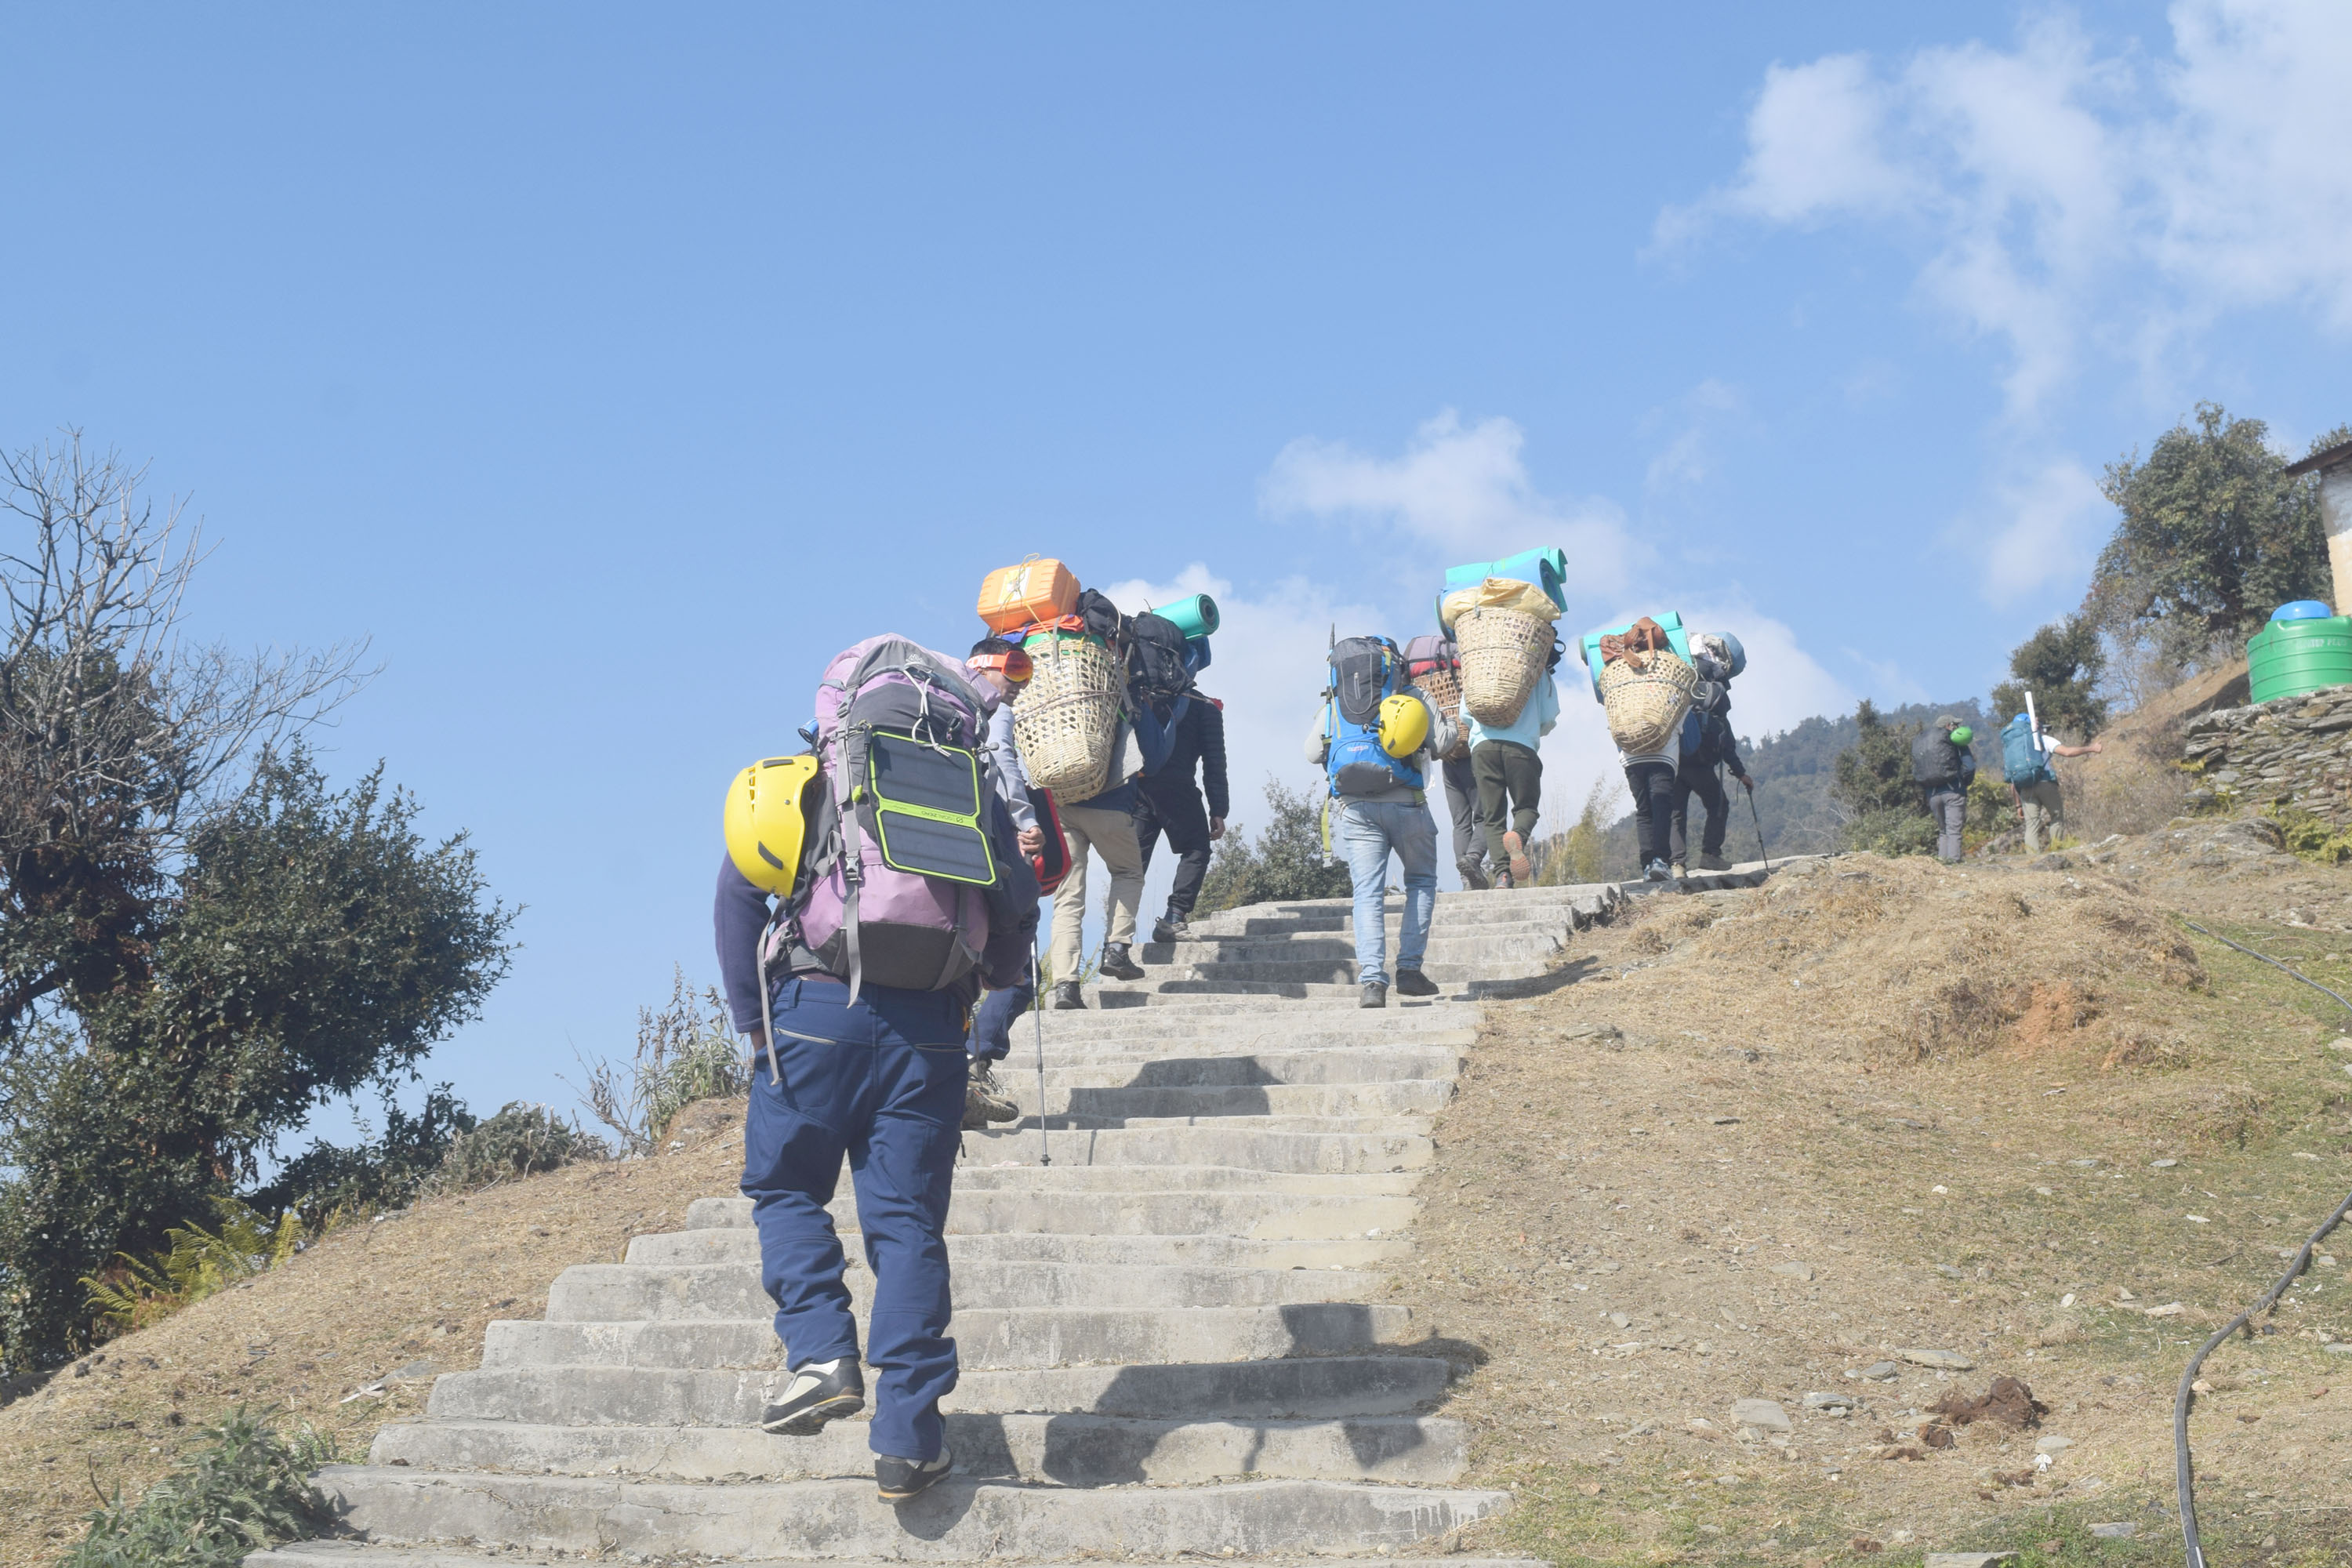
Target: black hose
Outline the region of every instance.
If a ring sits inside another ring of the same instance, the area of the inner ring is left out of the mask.
[[[2176,1489],[2188,1568],[2206,1568],[2196,1519],[2188,1422],[2197,1375],[2207,1356],[2253,1317],[2273,1308],[2280,1297],[2309,1266],[2314,1250],[2352,1211],[2352,1194],[2348,1194],[2296,1253],[2287,1270],[2263,1296],[2212,1335],[2198,1349],[2184,1370],[2176,1393],[2173,1425],[2176,1451]],[[2185,919],[2181,922],[2191,930],[2281,970],[2289,976],[2325,994],[2352,1012],[2352,1002],[2276,960]]]

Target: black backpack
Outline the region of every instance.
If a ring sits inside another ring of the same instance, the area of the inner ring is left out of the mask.
[[[1948,731],[1931,728],[1924,731],[1912,742],[1913,774],[1915,783],[1933,786],[1956,784],[1963,773],[1958,746],[1951,740]]]
[[[1183,632],[1172,621],[1148,611],[1129,621],[1129,663],[1130,689],[1139,698],[1157,706],[1173,701],[1191,689],[1193,678],[1185,662],[1186,643]]]
[[[1124,639],[1129,630],[1129,619],[1107,596],[1096,590],[1087,589],[1079,592],[1074,611],[1083,622],[1085,631],[1116,648]]]

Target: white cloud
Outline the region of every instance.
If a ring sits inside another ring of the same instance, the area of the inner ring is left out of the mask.
[[[2284,303],[2305,305],[2339,331],[2352,327],[2352,9],[2334,0],[2182,0],[2172,7],[2173,56],[2148,64],[2127,53],[2102,58],[2071,20],[2030,20],[2008,50],[1976,43],[1922,50],[1889,68],[1853,53],[1768,69],[1748,124],[1748,153],[1737,178],[1696,203],[1661,213],[1658,242],[1679,246],[1727,217],[1811,227],[1843,219],[1880,225],[1927,248],[1916,279],[1921,296],[1969,329],[2007,343],[2007,407],[2020,420],[2047,404],[2094,343],[2153,364],[2204,323],[2230,310]]]
[[[1380,522],[1460,560],[1510,553],[1541,543],[1559,548],[1568,555],[1572,591],[1612,593],[1622,584],[1634,549],[1621,508],[1602,499],[1564,502],[1538,492],[1521,458],[1525,432],[1510,418],[1489,417],[1466,426],[1449,409],[1421,425],[1400,458],[1370,455],[1344,443],[1300,437],[1284,446],[1259,486],[1260,510],[1270,517],[1327,520],[1350,517]]]
[[[1962,523],[1957,531],[1965,532],[1982,557],[1985,596],[1996,605],[2010,605],[2051,583],[2074,578],[2089,563],[2095,543],[2112,514],[2095,478],[2075,459],[2061,458],[2048,461],[2023,477],[1997,486],[1997,508],[2003,520],[1989,524],[1984,519]]]

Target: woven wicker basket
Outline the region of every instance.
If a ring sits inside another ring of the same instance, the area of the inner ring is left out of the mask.
[[[1415,682],[1436,711],[1455,718],[1458,723],[1462,696],[1460,679],[1456,670],[1450,668],[1430,669],[1417,678]],[[1466,757],[1470,749],[1465,726],[1454,748],[1440,760],[1452,761]]]
[[[1465,610],[1455,622],[1454,633],[1460,655],[1462,696],[1471,716],[1486,726],[1501,727],[1516,723],[1548,661],[1554,639],[1552,625],[1529,615],[1482,606]]]
[[[1638,670],[1621,659],[1603,666],[1599,685],[1611,733],[1617,746],[1630,756],[1662,752],[1684,719],[1694,695],[1697,676],[1692,666],[1669,651],[1660,650],[1648,655],[1644,668]]]
[[[1081,803],[1102,792],[1108,781],[1120,702],[1119,673],[1108,647],[1092,638],[1045,634],[1027,639],[1034,674],[1015,697],[1013,722],[1016,745],[1032,783],[1067,802]]]

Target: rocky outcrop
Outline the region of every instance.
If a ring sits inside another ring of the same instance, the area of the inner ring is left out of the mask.
[[[2216,803],[2230,801],[2251,805],[2282,805],[2300,809],[2338,826],[2352,823],[2352,685],[2300,696],[2210,711],[2191,718],[2184,727],[2184,759]]]

